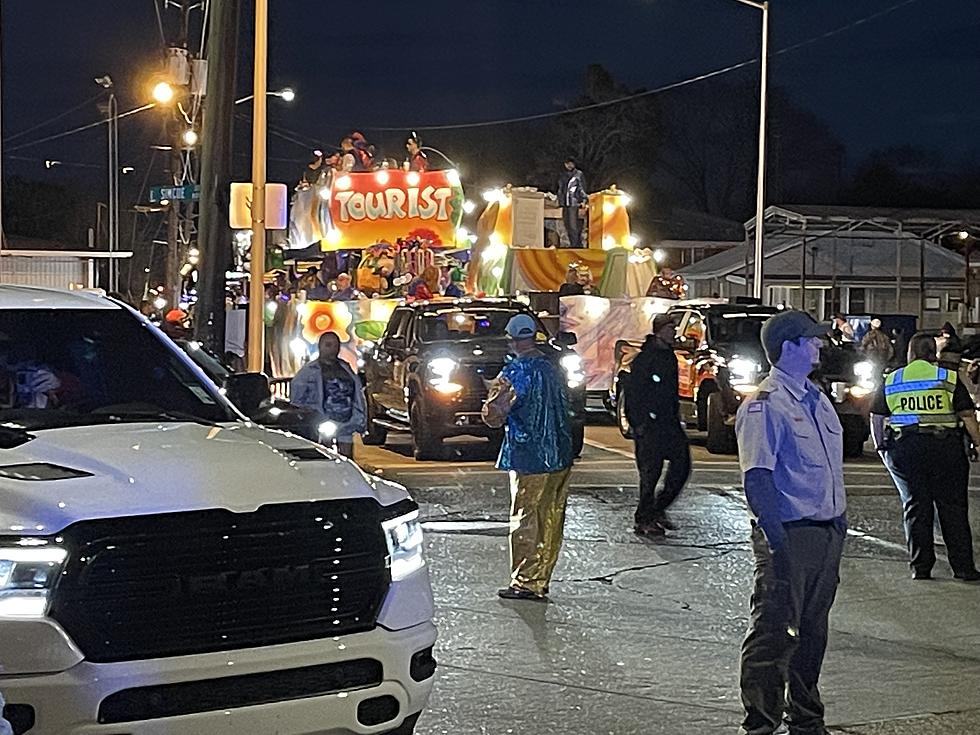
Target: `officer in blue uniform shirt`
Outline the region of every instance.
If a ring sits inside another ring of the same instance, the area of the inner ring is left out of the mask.
[[[835,597],[846,528],[846,503],[842,465],[842,427],[827,396],[807,378],[819,362],[821,336],[829,332],[830,326],[819,324],[803,311],[786,311],[769,318],[762,327],[761,340],[773,368],[755,396],[740,407],[735,421],[746,497],[752,516],[752,539],[755,562],[755,582],[751,602],[750,628],[742,645],[740,684],[745,715],[739,735],[769,735],[779,729],[784,717],[792,735],[825,735],[824,710],[817,686],[827,642],[829,613]]]
[[[980,446],[980,432],[972,399],[956,372],[936,364],[936,340],[931,334],[919,333],[910,340],[907,366],[890,374],[872,404],[872,434],[876,447],[898,490],[903,503],[905,528],[913,580],[929,580],[936,560],[933,529],[936,512],[942,529],[950,566],[956,579],[969,582],[980,581],[980,572],[976,569],[968,510],[969,465],[963,438],[964,428],[976,446]]]

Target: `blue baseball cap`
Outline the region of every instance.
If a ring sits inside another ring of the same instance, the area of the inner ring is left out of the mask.
[[[508,336],[517,339],[522,339],[533,338],[537,333],[537,326],[533,318],[527,314],[517,314],[510,319],[505,327],[505,331]]]
[[[776,364],[781,356],[783,342],[826,335],[832,330],[829,323],[819,323],[804,311],[788,310],[774,315],[764,322],[760,335],[763,346],[770,363]]]

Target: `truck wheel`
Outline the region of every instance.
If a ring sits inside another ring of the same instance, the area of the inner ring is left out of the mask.
[[[625,381],[621,380],[617,392],[615,410],[618,428],[624,438],[632,438],[632,436],[626,412],[626,392]]]
[[[421,404],[418,400],[414,400],[410,407],[410,425],[414,458],[419,461],[440,459],[442,455],[443,443],[441,437],[431,435],[425,425]]]
[[[843,436],[843,454],[845,458],[854,458],[862,456],[865,442],[869,434],[866,422],[862,420],[860,416],[847,416],[842,418]]]
[[[707,431],[706,448],[710,454],[730,454],[735,452],[737,446],[733,427],[726,426],[721,394],[717,391],[710,394],[707,399]]]
[[[387,429],[374,422],[377,415],[377,410],[369,393],[365,390],[365,400],[366,428],[362,438],[362,444],[369,446],[383,446],[387,438]]]
[[[571,431],[573,459],[580,457],[584,446],[584,436],[585,428],[584,424],[573,424]]]

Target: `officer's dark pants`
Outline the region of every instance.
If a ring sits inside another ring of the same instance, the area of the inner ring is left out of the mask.
[[[563,220],[569,239],[569,248],[582,248],[581,237],[581,226],[578,214],[578,207],[562,207]]]
[[[755,585],[751,600],[750,629],[742,645],[741,668],[741,698],[746,713],[739,735],[770,735],[780,726],[784,713],[792,735],[824,735],[824,709],[817,686],[828,637],[828,616],[836,594],[840,562],[846,533],[843,525],[795,526],[791,524],[786,527],[786,548],[774,560],[761,529],[753,525],[752,538],[755,561]]]
[[[649,523],[661,516],[680,494],[690,474],[691,463],[688,439],[681,428],[667,432],[651,426],[635,438],[635,454],[640,480],[640,497],[634,520],[638,524]],[[657,488],[665,462],[669,463],[663,486],[658,494]]]
[[[972,538],[968,514],[968,496],[969,464],[960,432],[949,432],[943,436],[911,433],[896,440],[888,451],[887,465],[904,503],[904,522],[912,570],[930,572],[936,561],[934,546],[934,519],[937,512],[951,568],[958,574],[970,572],[974,569]]]

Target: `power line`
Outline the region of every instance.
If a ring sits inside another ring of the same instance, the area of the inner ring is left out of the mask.
[[[92,97],[67,110],[64,111],[53,117],[21,131],[13,134],[3,139],[3,144],[8,142],[21,137],[29,133],[49,125],[102,98],[104,92],[99,92]]]
[[[104,125],[108,123],[108,119],[103,119],[66,131],[6,149],[11,152],[34,146],[39,144],[66,137]],[[156,107],[156,103],[148,103],[148,104],[129,110],[117,116],[117,121],[125,118]]]
[[[665,92],[735,71],[742,68],[760,63],[757,58],[748,60],[653,89],[622,96],[614,99],[550,112],[495,120],[467,123],[424,126],[412,125],[392,127],[364,127],[364,129],[379,132],[397,132],[409,129],[426,131],[464,129],[504,125],[558,117],[565,115],[612,106],[633,100]],[[921,0],[904,0],[885,9],[803,41],[775,51],[770,56],[780,56],[845,32],[864,24],[891,14]]]

